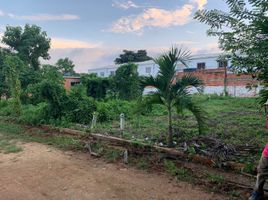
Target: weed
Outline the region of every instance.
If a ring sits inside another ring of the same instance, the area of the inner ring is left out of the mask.
[[[209,181],[216,184],[220,184],[224,183],[224,179],[225,180],[223,176],[221,175],[216,174],[212,173],[207,173],[207,177]]]
[[[113,149],[105,149],[104,156],[105,159],[109,162],[116,162],[122,155],[122,154],[119,150]]]
[[[177,179],[182,180],[188,180],[192,177],[191,176],[188,170],[182,167],[178,168],[175,164],[175,163],[169,160],[164,160],[164,167],[167,172],[173,176],[175,176]]]
[[[17,146],[14,141],[10,141],[2,138],[1,136],[0,139],[0,152],[7,153],[16,153],[22,151],[22,148]]]
[[[140,159],[137,164],[136,164],[138,169],[145,170],[147,170],[149,168],[149,164],[147,160],[145,159]]]

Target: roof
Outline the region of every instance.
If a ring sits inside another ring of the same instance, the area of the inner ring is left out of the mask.
[[[74,76],[63,76],[65,80],[66,79],[80,79],[82,77]]]
[[[220,57],[218,56],[222,54],[220,53],[213,53],[211,54],[200,54],[192,55],[190,61],[193,60],[200,59],[215,58]],[[114,65],[109,65],[98,68],[94,68],[88,69],[88,72],[99,70],[110,69],[116,69],[123,64],[112,64]],[[139,62],[135,62],[135,64],[139,65],[139,66],[151,64],[155,64],[153,60],[147,60],[149,61]]]

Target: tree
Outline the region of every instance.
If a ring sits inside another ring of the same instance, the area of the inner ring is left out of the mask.
[[[203,82],[199,79],[190,75],[183,76],[182,78],[175,78],[176,70],[176,65],[179,61],[186,66],[186,62],[190,55],[188,51],[185,51],[181,49],[173,48],[169,52],[162,55],[159,58],[155,59],[155,63],[160,66],[159,72],[156,78],[151,76],[146,78],[142,84],[144,86],[152,86],[156,88],[157,92],[153,94],[149,95],[145,98],[144,103],[148,105],[155,104],[161,104],[165,106],[168,112],[168,134],[167,138],[168,146],[171,147],[173,146],[173,140],[172,117],[172,109],[174,106],[179,114],[184,110],[187,109],[193,113],[197,120],[199,127],[200,132],[204,123],[204,119],[201,108],[194,102],[190,94],[189,89],[191,87],[195,87],[198,91],[202,91]]]
[[[267,14],[268,10],[268,4],[267,0],[226,0],[226,2],[229,7],[229,12],[224,12],[220,10],[212,10],[208,11],[206,10],[198,11],[195,15],[196,19],[209,25],[208,35],[219,37],[220,48],[232,54],[232,65],[234,66],[234,70],[239,73],[248,73],[260,80],[267,83],[268,76],[262,76],[267,72],[265,72],[268,67],[268,18]],[[267,85],[265,85],[264,89],[260,94],[264,94],[262,102],[268,98]]]
[[[7,26],[4,35],[2,39],[2,42],[8,46],[13,52],[17,53],[21,60],[22,60],[35,70],[39,69],[40,65],[39,60],[39,58],[48,59],[50,58],[48,52],[50,48],[50,38],[48,38],[46,32],[42,31],[40,27],[33,25],[26,24],[23,30],[20,26],[17,27]]]
[[[21,111],[21,102],[20,98],[21,94],[21,83],[19,79],[20,72],[21,72],[24,65],[23,61],[18,57],[17,56],[7,55],[4,61],[4,72],[6,76],[7,81],[11,89],[11,95],[13,99],[13,106],[14,110],[13,110],[15,115],[20,115]]]
[[[10,51],[6,50],[8,49],[0,48],[0,101],[2,96],[10,96],[10,90],[8,84],[6,80],[6,76],[5,72],[4,63],[5,58],[7,55],[11,55]]]
[[[105,98],[106,95],[108,90],[110,89],[111,79],[109,78],[105,78],[97,77],[97,75],[95,74],[84,74],[86,75],[82,75],[81,80],[82,83],[86,88],[87,95],[94,98],[95,99],[101,99]]]
[[[125,50],[123,50],[123,54],[120,54],[118,59],[117,57],[115,60],[116,65],[117,64],[122,64],[132,62],[141,62],[149,60],[153,59],[152,58],[148,56],[146,50],[138,50],[137,53],[133,51]]]
[[[68,58],[63,58],[65,59],[59,59],[56,64],[58,70],[64,75],[74,75],[76,74],[74,70],[75,65],[74,65],[73,61]]]
[[[122,65],[116,70],[115,75],[113,78],[115,85],[116,90],[118,93],[119,98],[125,100],[131,100],[135,99],[142,94],[142,93],[139,82],[139,78],[137,70],[138,65],[131,63]]]

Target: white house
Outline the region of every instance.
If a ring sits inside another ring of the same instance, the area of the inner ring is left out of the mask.
[[[228,70],[231,65],[230,61],[219,61],[219,56],[222,54],[213,54],[209,54],[193,55],[189,61],[187,61],[187,67],[180,63],[178,63],[176,69],[178,78],[187,72],[192,72],[196,76],[203,80],[205,84],[204,93],[209,94],[223,94],[225,86],[229,94],[233,96],[254,96],[258,94],[260,87],[257,87],[253,90],[249,91],[247,86],[252,84],[256,85],[260,84],[256,80],[254,81],[251,76],[247,75],[238,76],[232,72]],[[138,66],[138,71],[139,75],[144,76],[149,76],[151,75],[155,77],[158,73],[160,67],[152,61],[147,61],[145,62],[136,63]],[[108,77],[114,75],[116,70],[121,65],[112,65],[108,66],[94,69],[89,69],[87,73],[95,73],[101,77]],[[150,93],[155,91],[155,88],[149,87],[145,89],[144,93]],[[226,66],[227,72],[224,71]],[[227,86],[223,85],[227,83]]]
[[[177,70],[178,72],[187,71],[194,71],[198,69],[213,69],[226,65],[226,66],[230,66],[230,62],[225,63],[219,62],[217,60],[220,54],[204,54],[202,55],[195,55],[191,57],[191,58],[187,63],[187,67],[180,63],[179,62],[177,66]],[[136,63],[134,63],[138,65],[138,71],[139,75],[144,76],[148,76],[153,75],[151,76],[156,76],[159,70],[159,66],[155,64],[151,59],[150,61],[148,61]],[[116,70],[120,65],[108,65],[110,66],[106,66],[98,68],[89,69],[87,73],[96,73],[98,76],[103,77],[108,77],[114,75]]]

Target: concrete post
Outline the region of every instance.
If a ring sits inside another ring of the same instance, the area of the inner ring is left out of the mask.
[[[92,129],[96,126],[97,118],[97,113],[95,112],[94,111],[91,125],[91,129]]]
[[[123,113],[121,113],[120,116],[120,130],[123,131],[125,127],[125,117]]]

